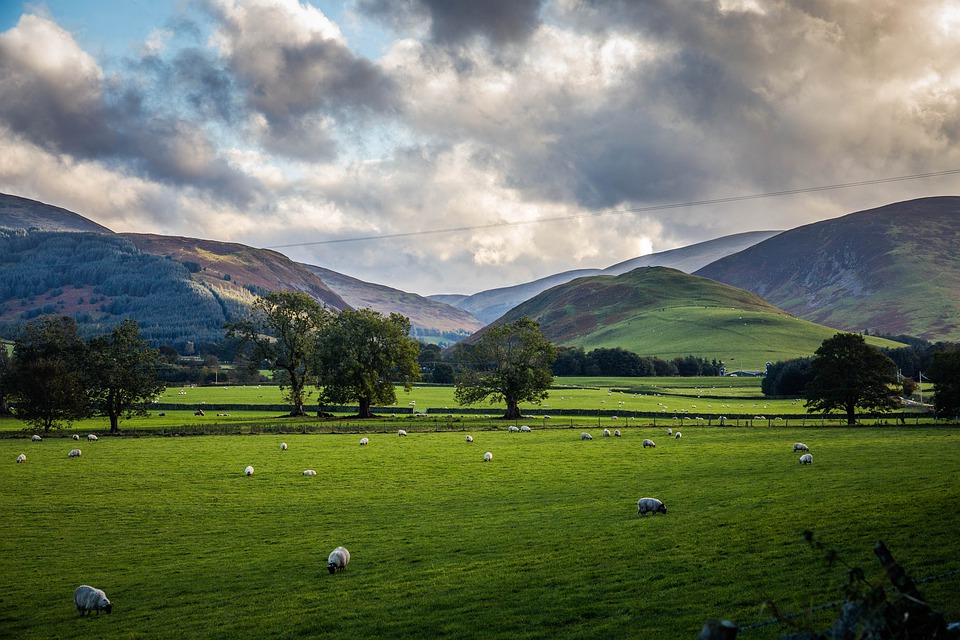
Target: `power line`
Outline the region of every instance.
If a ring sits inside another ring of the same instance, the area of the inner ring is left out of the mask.
[[[404,238],[525,225],[576,220],[629,213],[638,213],[727,203],[841,189],[960,174],[960,168],[940,171],[874,179],[769,192],[726,197],[602,211],[510,222],[505,221],[478,225],[406,232],[401,233],[363,236],[268,246],[264,249],[276,249],[335,244],[353,242]]]

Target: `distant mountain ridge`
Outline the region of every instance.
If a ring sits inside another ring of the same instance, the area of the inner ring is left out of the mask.
[[[69,210],[25,198],[6,194],[0,194],[0,227],[4,228],[29,230],[34,229],[50,231],[72,231],[106,233],[114,233],[109,229]]]
[[[939,196],[899,202],[792,229],[699,269],[695,274],[755,292],[777,306],[801,318],[849,331],[867,331],[894,335],[905,334],[932,340],[960,341],[960,207],[960,196]]]
[[[427,296],[431,299],[447,303],[467,311],[486,323],[492,322],[521,303],[552,287],[569,282],[577,278],[598,275],[620,275],[639,267],[664,266],[690,273],[722,257],[735,253],[778,234],[781,231],[755,231],[731,235],[679,248],[642,256],[618,263],[603,269],[580,269],[563,272],[529,282],[507,287],[492,289],[465,296],[446,294]]]

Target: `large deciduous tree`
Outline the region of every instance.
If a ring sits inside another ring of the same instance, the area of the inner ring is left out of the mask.
[[[811,380],[804,389],[805,405],[811,411],[828,412],[839,409],[845,413],[848,425],[856,424],[856,408],[868,411],[886,411],[900,407],[902,403],[898,395],[895,364],[892,360],[873,347],[867,344],[862,335],[850,333],[839,333],[824,341],[817,350],[811,363]]]
[[[411,328],[410,319],[392,312],[388,318],[368,309],[342,311],[319,339],[315,361],[322,403],[345,404],[355,400],[359,406],[357,418],[373,418],[371,407],[375,404],[388,405],[396,402],[395,384],[402,384],[408,392],[413,382],[420,379],[418,358],[420,345],[409,336]]]
[[[6,388],[17,418],[47,432],[54,428],[66,427],[75,420],[91,415],[84,378],[88,353],[86,345],[78,335],[76,323],[69,317],[47,318],[25,326],[15,342],[12,361],[6,376]]]
[[[485,332],[476,344],[458,351],[461,371],[457,377],[455,395],[458,402],[469,405],[490,398],[491,403],[506,402],[505,419],[518,419],[521,415],[519,407],[520,402],[530,402],[538,404],[548,397],[548,390],[553,381],[551,366],[557,357],[557,350],[540,331],[539,324],[526,317],[514,322],[493,327]]]
[[[960,350],[934,353],[933,362],[928,375],[934,382],[934,400],[936,417],[946,419],[960,417]]]
[[[157,366],[160,359],[159,351],[151,348],[141,337],[139,327],[134,319],[127,319],[115,327],[110,336],[97,337],[88,341],[88,392],[94,414],[108,417],[110,421],[110,432],[119,432],[119,421],[122,416],[145,415],[149,402],[164,391],[165,385],[157,378]]]
[[[310,369],[321,332],[331,323],[331,312],[310,296],[302,292],[284,291],[273,291],[259,298],[254,302],[250,317],[244,320],[227,324],[227,336],[240,341],[241,345],[253,367],[265,361],[271,369],[285,373],[281,389],[285,391],[284,399],[292,405],[290,416],[306,416],[304,406],[307,395],[307,386]]]

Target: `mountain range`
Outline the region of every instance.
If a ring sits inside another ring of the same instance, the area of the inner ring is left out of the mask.
[[[364,281],[317,266],[297,263],[276,252],[211,240],[131,233],[118,234],[73,212],[23,198],[0,194],[0,315],[1,333],[10,334],[16,325],[45,313],[71,314],[90,332],[101,331],[121,318],[136,315],[147,338],[179,347],[222,338],[222,323],[243,314],[256,295],[275,288],[300,289],[336,309],[368,307],[382,313],[397,312],[410,317],[416,338],[448,345],[475,332],[488,323],[527,314],[539,320],[545,333],[558,343],[583,347],[622,346],[647,355],[708,354],[710,341],[733,343],[735,334],[754,341],[756,356],[767,352],[754,330],[773,336],[782,328],[780,351],[810,353],[825,329],[911,335],[934,340],[960,340],[960,269],[954,263],[960,243],[960,198],[946,196],[908,201],[784,231],[761,231],[739,234],[618,263],[607,268],[567,271],[531,282],[470,295],[424,297]],[[692,344],[686,338],[712,324],[726,326],[731,332]],[[718,282],[737,288],[719,293]],[[813,330],[800,320],[828,326]],[[724,318],[724,308],[740,314]]]

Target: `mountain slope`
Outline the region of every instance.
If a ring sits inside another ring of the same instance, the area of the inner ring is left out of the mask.
[[[550,289],[521,304],[497,321],[495,325],[529,317],[540,322],[543,333],[557,345],[578,346],[585,349],[621,347],[643,355],[654,355],[665,359],[692,354],[725,361],[728,369],[762,369],[765,362],[812,354],[825,339],[834,335],[836,330],[795,318],[771,305],[754,293],[664,267],[643,267],[618,276],[595,276],[583,278]],[[479,336],[472,336],[467,342],[474,342]],[[889,346],[896,344],[882,341]]]
[[[111,230],[71,211],[29,199],[0,193],[0,227],[12,229],[59,231],[73,231],[107,233],[113,233]]]
[[[415,294],[405,292],[385,286],[366,282],[318,266],[303,265],[320,278],[346,302],[355,308],[368,308],[386,315],[392,312],[400,313],[410,319],[415,337],[427,341],[435,341],[446,344],[463,338],[479,330],[485,324],[462,309]]]
[[[936,340],[960,341],[960,264],[956,261],[960,250],[960,197],[932,197],[896,203],[793,229],[703,267],[695,274],[753,291],[784,310],[805,319],[851,331],[866,330],[894,335],[905,334]]]
[[[619,275],[639,267],[654,266],[664,266],[690,273],[724,256],[732,254],[777,234],[780,231],[757,231],[736,234],[676,249],[656,253],[631,259],[603,269],[585,269],[566,271],[523,284],[483,291],[457,300],[451,295],[429,296],[435,300],[446,302],[469,312],[484,322],[492,322],[517,305],[552,287],[569,282],[577,278],[596,275]]]

